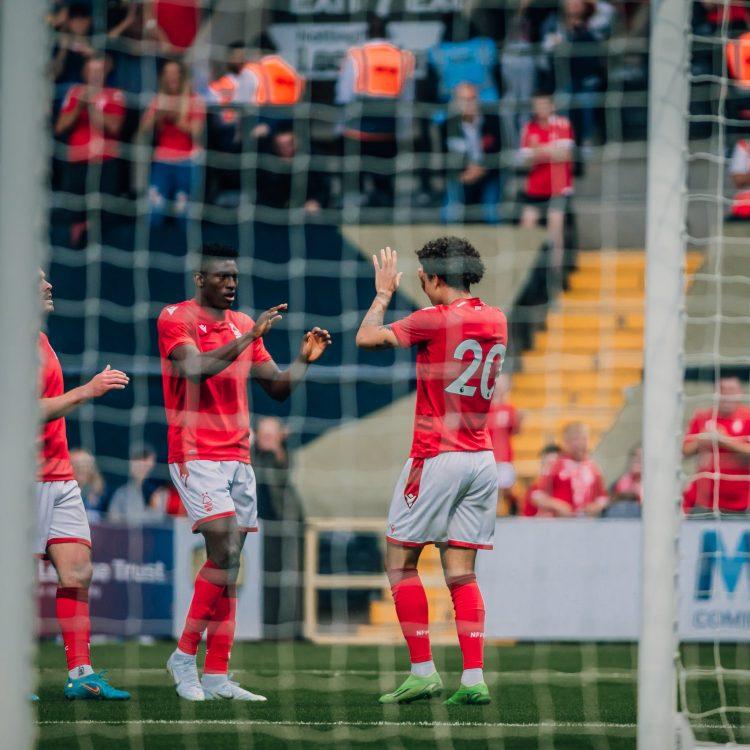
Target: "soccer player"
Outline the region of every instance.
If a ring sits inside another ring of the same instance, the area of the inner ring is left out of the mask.
[[[198,573],[183,633],[167,664],[179,696],[188,700],[224,699],[266,701],[228,679],[228,667],[235,626],[237,577],[241,550],[247,533],[257,530],[256,481],[250,462],[250,420],[246,380],[252,376],[274,400],[284,401],[303,377],[309,364],[319,359],[332,340],[328,332],[316,327],[304,334],[298,355],[288,370],[281,372],[265,347],[262,338],[281,318],[288,305],[282,303],[262,313],[256,322],[243,313],[232,311],[238,285],[237,251],[223,245],[205,245],[195,277],[195,298],[165,307],[157,323],[168,428],[168,458],[171,476],[193,525],[193,532],[203,534],[208,559]],[[203,678],[199,679],[195,660],[203,632],[208,631]]]
[[[92,670],[90,654],[90,624],[88,590],[92,575],[91,538],[85,509],[78,484],[75,480],[67,443],[65,416],[86,401],[126,387],[130,378],[124,373],[108,366],[84,385],[65,392],[61,367],[45,333],[39,332],[40,392],[39,406],[43,425],[37,487],[38,512],[36,553],[49,559],[57,572],[59,583],[56,594],[56,615],[62,633],[69,675],[63,695],[69,700],[82,699],[127,700],[131,694],[111,687],[103,675]],[[54,310],[51,284],[40,269],[39,288],[44,315]]]
[[[459,689],[446,701],[450,704],[485,704],[491,701],[483,675],[484,605],[474,572],[477,549],[492,549],[499,482],[487,422],[495,384],[507,347],[507,322],[503,313],[472,294],[469,288],[480,281],[485,269],[477,250],[465,240],[447,236],[427,243],[417,254],[420,261],[419,280],[432,305],[388,326],[383,324],[384,314],[400,282],[396,251],[382,249],[380,261],[374,256],[376,296],[357,333],[357,345],[366,349],[417,346],[417,398],[413,441],[410,455],[395,488],[389,513],[385,564],[399,621],[410,653],[411,674],[398,689],[379,698],[381,703],[402,703],[440,695],[443,686],[432,659],[428,627],[428,601],[416,567],[424,545],[435,543],[439,547],[444,575],[452,597],[464,668]]]

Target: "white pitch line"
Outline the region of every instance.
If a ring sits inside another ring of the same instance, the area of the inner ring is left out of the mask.
[[[595,679],[635,680],[637,672],[619,671],[591,670],[580,672],[565,672],[536,670],[522,671],[500,671],[484,670],[484,676],[508,679],[535,681],[546,679]],[[250,674],[265,677],[299,675],[328,676],[332,677],[345,676],[381,676],[402,675],[407,670],[355,670],[295,669],[287,671],[260,668],[254,669],[237,668],[231,670],[235,674]],[[115,668],[108,668],[108,672],[130,676],[166,674],[165,668]],[[37,670],[40,674],[60,674],[60,668],[42,668]],[[455,675],[462,674],[462,670],[440,670],[441,674]]]
[[[72,725],[79,726],[91,725],[96,726],[141,725],[176,726],[269,726],[308,727],[420,727],[457,728],[518,729],[522,730],[537,729],[580,730],[634,730],[638,726],[634,723],[576,722],[476,722],[442,721],[311,721],[234,719],[181,719],[177,720],[159,719],[95,720],[72,720],[42,720],[35,722],[39,726]],[[747,725],[725,724],[691,723],[692,727],[698,729],[724,729],[728,727],[737,730],[747,729]]]
[[[255,726],[346,727],[465,727],[518,729],[541,728],[574,729],[634,729],[637,725],[630,723],[565,722],[518,723],[508,722],[412,721],[303,721],[281,720],[248,720],[236,719],[220,720],[200,719],[190,720],[144,719],[137,720],[42,720],[36,723],[41,726],[62,725],[127,725],[131,724],[144,725],[206,725]]]

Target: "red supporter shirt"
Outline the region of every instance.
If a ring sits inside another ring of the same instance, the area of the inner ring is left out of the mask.
[[[527,176],[525,188],[526,194],[533,197],[544,198],[573,194],[573,165],[571,160],[563,162],[537,162],[533,163]],[[545,127],[534,119],[525,125],[521,139],[521,150],[530,149],[555,143],[573,145],[574,141],[572,128],[567,118],[557,115],[553,115]]]
[[[448,305],[440,305],[419,310],[390,326],[402,348],[417,345],[417,395],[413,440],[410,456],[414,458],[428,458],[443,452],[492,450],[492,443],[486,426],[496,379],[502,365],[507,343],[507,323],[504,313],[476,298],[461,298]]]
[[[636,475],[626,471],[615,483],[612,488],[612,493],[614,496],[623,495],[631,495],[636,497],[638,502],[642,503],[642,479],[640,475]]]
[[[539,515],[544,515],[533,501],[533,494],[540,489],[540,479],[535,479],[528,487],[524,496],[524,501],[522,515],[526,517],[531,517]]]
[[[488,426],[491,438],[496,463],[509,463],[513,462],[512,437],[519,431],[519,419],[517,410],[512,404],[506,403],[491,405],[488,422]]]
[[[116,88],[103,88],[95,96],[91,105],[83,107],[68,136],[68,162],[99,162],[120,156],[118,139],[108,135],[101,129],[96,128],[91,121],[88,107],[92,106],[108,115],[125,116],[126,102],[124,94]],[[88,87],[82,84],[76,84],[69,89],[62,106],[61,113],[72,112]]]
[[[61,417],[44,424],[42,430],[38,474],[38,481],[45,482],[66,481],[73,480],[74,476],[68,449],[65,418]],[[41,398],[51,398],[64,395],[64,384],[62,370],[58,359],[45,333],[39,332],[40,381],[39,393]]]
[[[750,498],[750,461],[725,448],[717,446],[716,449],[701,450],[698,455],[697,474],[695,478],[695,505],[714,508],[715,504],[714,492],[718,494],[718,509],[729,511],[747,511]],[[729,416],[714,415],[713,409],[700,410],[695,413],[688,428],[686,438],[706,432],[719,432],[731,437],[750,441],[750,409],[741,405]]]
[[[597,465],[592,459],[588,458],[580,462],[562,453],[540,477],[538,488],[546,494],[558,500],[568,503],[576,512],[580,512],[586,507],[600,498],[607,496],[601,473]]]
[[[183,51],[190,47],[194,41],[197,34],[200,17],[199,4],[197,0],[156,0],[155,15],[158,26],[165,34],[172,45]]]
[[[201,150],[200,146],[190,134],[177,127],[173,119],[163,119],[160,125],[155,125],[155,131],[156,143],[153,157],[155,161],[167,162],[182,161],[193,157]],[[191,122],[200,121],[205,121],[206,111],[203,99],[199,95],[191,94],[188,106],[188,117]],[[156,111],[159,97],[157,96],[152,101],[149,107],[148,113],[153,115]]]
[[[192,299],[164,308],[157,321],[159,347],[162,367],[163,389],[168,428],[168,463],[180,463],[192,460],[229,461],[250,462],[250,421],[247,383],[252,367],[272,359],[260,338],[250,345],[237,360],[221,372],[206,379],[200,384],[191,382],[179,375],[169,358],[174,349],[183,345],[194,345],[202,352],[215,350],[252,329],[255,322],[242,312],[226,311],[222,320],[216,320]]]

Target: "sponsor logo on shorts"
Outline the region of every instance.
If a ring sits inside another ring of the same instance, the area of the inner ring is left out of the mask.
[[[404,496],[408,507],[411,508],[417,499],[417,495],[413,493],[406,493]]]
[[[207,512],[211,512],[213,509],[213,502],[208,493],[205,492],[201,494],[203,509]]]

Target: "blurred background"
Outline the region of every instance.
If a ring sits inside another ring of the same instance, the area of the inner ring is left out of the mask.
[[[275,404],[253,386],[253,460],[259,483],[261,543],[249,546],[246,573],[238,636],[381,642],[399,635],[382,574],[382,530],[392,488],[410,445],[415,385],[411,352],[359,352],[353,335],[372,297],[371,253],[386,245],[399,249],[405,275],[392,315],[394,319],[424,305],[413,252],[429,239],[447,233],[465,235],[482,253],[488,272],[476,292],[505,311],[510,321],[510,351],[493,406],[491,427],[501,485],[497,531],[519,541],[508,553],[521,569],[555,567],[554,539],[581,531],[549,525],[557,510],[535,502],[558,455],[576,453],[590,468],[587,481],[569,501],[570,514],[587,518],[639,518],[641,497],[641,387],[643,362],[649,1],[643,0],[94,0],[50,5],[49,274],[57,305],[47,327],[71,388],[108,363],[131,374],[131,388],[80,409],[67,422],[75,469],[94,529],[93,627],[102,636],[168,637],[180,623],[198,555],[169,477],[155,320],[163,306],[192,296],[196,254],[204,242],[224,242],[240,249],[239,308],[252,315],[284,301],[290,310],[265,343],[281,367],[293,357],[303,331],[315,324],[330,329],[335,343],[286,405]],[[688,413],[715,405],[732,425],[749,377],[742,328],[712,317],[721,286],[721,314],[742,313],[746,305],[744,253],[750,215],[750,13],[743,2],[692,2],[689,135],[688,332],[685,348]],[[702,449],[685,464],[685,513],[711,517],[748,511],[750,470],[740,461],[728,500],[717,475],[728,467]],[[496,637],[636,638],[616,617],[596,631],[567,615],[536,632],[528,620],[489,626]],[[437,557],[429,550],[423,562],[438,637],[453,633],[450,599],[438,580]],[[629,593],[638,587],[629,538],[596,537],[612,558],[609,582],[623,564]],[[55,591],[41,570],[42,607],[51,607]],[[593,533],[558,542],[570,557]],[[685,429],[701,433],[707,418],[702,412]],[[590,590],[585,571],[575,573],[577,587]]]

